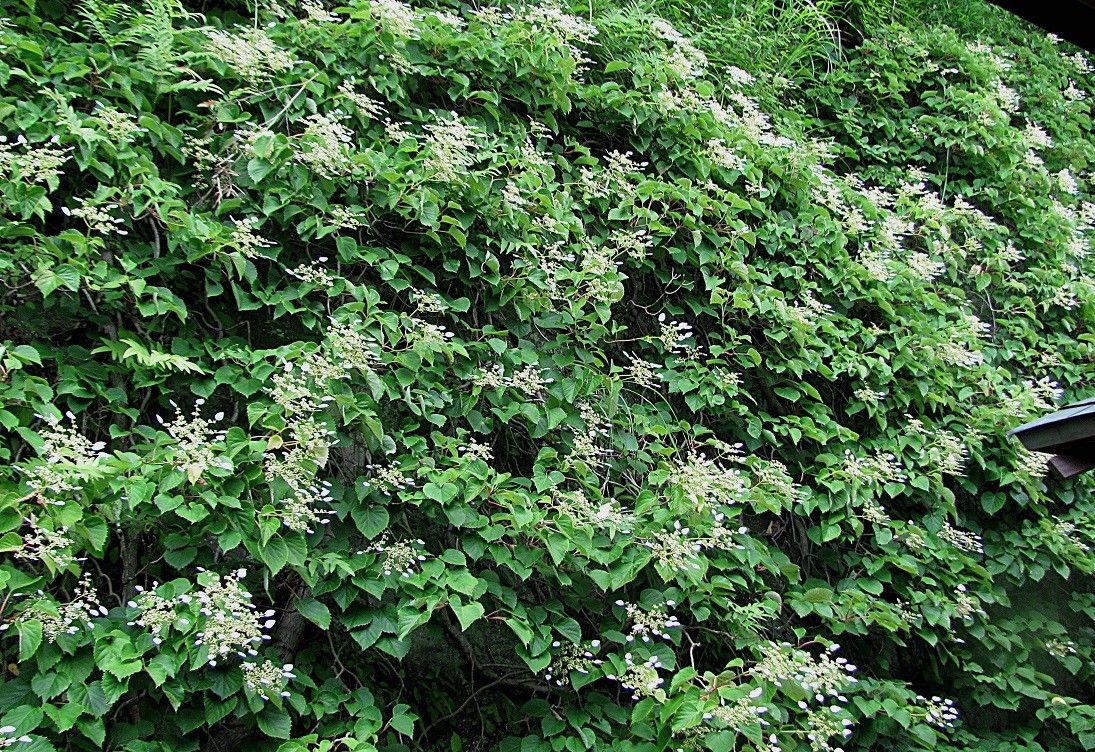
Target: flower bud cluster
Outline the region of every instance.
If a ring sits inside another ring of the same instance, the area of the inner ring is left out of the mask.
[[[958,718],[959,714],[952,699],[944,699],[938,696],[933,696],[929,699],[919,695],[915,699],[926,704],[926,711],[925,722],[942,730],[948,730],[956,728],[954,723]]]
[[[703,715],[703,719],[706,721],[715,720],[725,728],[737,731],[746,726],[752,725],[767,726],[771,725],[764,716],[768,713],[768,707],[755,705],[752,702],[763,694],[763,688],[758,686],[751,691],[747,696],[738,698],[733,704],[727,705],[724,699],[720,697],[720,705]]]
[[[83,487],[83,482],[97,474],[100,459],[107,455],[102,451],[106,446],[104,442],[92,442],[75,429],[75,416],[71,413],[66,413],[72,426],[62,424],[55,416],[37,416],[47,424],[37,432],[43,443],[39,454],[43,462],[23,469],[30,486],[39,495],[66,493],[78,493]],[[63,501],[53,501],[53,505],[63,505]]]
[[[309,116],[303,120],[305,127],[303,131],[296,139],[295,160],[304,165],[321,177],[335,178],[350,172],[353,167],[353,131],[340,121],[341,113],[329,114],[317,113]]]
[[[76,543],[68,536],[65,528],[50,530],[39,525],[37,517],[31,514],[24,520],[29,529],[28,533],[23,536],[22,548],[13,554],[14,558],[19,559],[51,563],[58,569],[64,569],[75,563],[86,561],[86,558],[75,556],[71,549]]]
[[[842,693],[847,687],[859,681],[852,675],[858,668],[842,657],[832,657],[840,648],[835,643],[817,657],[786,642],[780,643],[768,642],[764,650],[764,657],[753,669],[754,674],[780,686],[789,682],[797,684],[807,691],[808,700],[815,700],[820,703],[827,702],[834,698],[841,703],[846,703],[847,699]],[[808,705],[807,700],[799,703],[804,710]]]
[[[656,388],[661,382],[660,365],[642,359],[632,353],[628,353],[629,364],[626,368],[627,376],[638,386],[642,388]]]
[[[43,634],[47,641],[53,643],[61,634],[76,635],[82,627],[89,627],[93,618],[108,616],[108,611],[99,601],[89,575],[85,574],[78,583],[75,590],[73,600],[65,604],[59,604],[39,591],[38,596],[19,617],[20,621],[37,620],[42,624]]]
[[[423,552],[425,544],[420,538],[413,541],[396,541],[392,539],[389,533],[385,532],[378,541],[357,554],[374,553],[384,555],[384,560],[382,572],[386,577],[397,572],[404,578],[412,576],[420,562],[424,562],[427,558]]]
[[[660,660],[657,656],[652,656],[642,663],[637,663],[633,654],[629,652],[624,655],[624,659],[626,667],[624,672],[621,676],[607,675],[608,679],[619,681],[624,688],[632,691],[632,699],[637,700],[647,697],[655,697],[664,683],[664,678],[660,676],[659,669],[664,667]]]
[[[690,452],[687,460],[673,459],[666,482],[680,490],[697,511],[722,506],[731,506],[742,503],[748,488],[748,477],[738,468],[728,468],[695,452]]]
[[[572,671],[587,675],[593,669],[602,665],[603,661],[595,656],[593,651],[599,648],[601,644],[600,640],[593,640],[586,646],[556,641],[552,642],[552,648],[557,651],[544,675],[544,679],[549,682],[553,682],[558,686],[563,686]]]
[[[206,470],[213,467],[225,470],[233,470],[233,464],[227,455],[221,454],[215,445],[224,442],[226,431],[213,429],[211,425],[224,419],[224,412],[218,412],[211,421],[201,417],[201,411],[206,399],[200,398],[195,401],[195,406],[188,417],[183,415],[180,409],[174,401],[169,402],[176,411],[176,417],[168,424],[157,414],[156,419],[176,442],[176,446],[173,452],[173,464],[179,470],[185,472],[191,483],[197,483]]]
[[[170,627],[177,625],[184,628],[189,625],[189,620],[184,617],[180,618],[176,612],[176,606],[180,602],[178,598],[172,599],[165,598],[154,591],[159,585],[154,582],[152,589],[147,591],[140,585],[134,587],[138,594],[135,600],[129,600],[127,606],[138,611],[139,615],[126,624],[130,626],[139,626],[145,628],[152,635],[154,644],[159,646]]]
[[[635,522],[634,515],[627,512],[616,501],[609,499],[591,500],[582,489],[569,491],[553,488],[551,492],[551,504],[554,509],[571,520],[576,527],[589,527],[599,532],[607,532],[611,535],[617,532],[630,532]]]
[[[7,181],[21,180],[29,184],[55,184],[61,173],[61,167],[69,160],[71,149],[52,146],[30,147],[24,135],[19,135],[13,143],[8,143],[8,136],[0,136],[0,176]],[[21,151],[16,151],[16,147],[27,147]]]
[[[625,621],[630,621],[632,625],[626,640],[631,642],[638,638],[645,643],[650,643],[652,637],[670,641],[671,637],[669,630],[682,626],[676,616],[668,614],[668,609],[675,606],[675,602],[671,600],[666,601],[664,606],[657,606],[645,611],[640,605],[626,602],[621,599],[615,602],[616,606],[625,609],[626,613]]]
[[[570,457],[571,461],[581,462],[592,468],[603,466],[606,457],[613,453],[611,449],[600,445],[601,441],[609,439],[611,422],[599,413],[588,400],[580,400],[577,404],[581,418],[585,425],[585,431],[575,430],[573,436],[573,445]]]
[[[257,656],[256,647],[271,637],[264,632],[275,626],[275,613],[272,609],[260,614],[252,602],[252,595],[241,587],[241,581],[246,575],[246,570],[240,569],[222,578],[219,574],[203,571],[199,577],[202,587],[195,596],[202,617],[201,630],[196,633],[195,646],[205,646],[207,653],[206,663],[213,668],[222,660],[233,655],[242,658]],[[184,595],[179,598],[180,602],[189,603],[191,597]]]
[[[389,495],[414,488],[415,484],[414,479],[393,463],[386,465],[369,464],[364,467],[372,474],[372,478],[366,480],[365,483],[375,489]]]
[[[268,660],[260,664],[250,661],[244,661],[241,665],[244,677],[245,686],[264,700],[270,700],[272,695],[287,698],[290,694],[285,688],[288,680],[296,678],[293,672],[293,664],[285,664],[280,667]]]
[[[240,27],[235,33],[214,29],[207,31],[208,39],[206,50],[212,58],[223,61],[243,79],[254,84],[260,83],[278,72],[290,69],[296,65],[296,61],[291,54],[279,46],[260,28]]]
[[[981,537],[975,534],[955,528],[948,522],[944,522],[943,526],[939,532],[939,536],[953,545],[957,548],[971,553],[984,554],[984,549]]]
[[[464,175],[479,158],[478,152],[484,136],[480,130],[463,122],[455,112],[451,112],[448,117],[439,117],[424,127],[427,134],[426,153],[423,168],[427,173],[432,173],[432,179],[443,182],[454,182]]]

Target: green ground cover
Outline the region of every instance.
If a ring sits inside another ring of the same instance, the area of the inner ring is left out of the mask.
[[[1095,510],[1091,479],[1056,481],[1006,431],[1067,401],[1092,395],[1095,338],[1092,65],[1084,54],[981,3],[590,2],[573,7],[355,0],[346,4],[6,1],[0,26],[0,630],[0,747],[24,751],[447,750],[1078,750],[1095,748]]]

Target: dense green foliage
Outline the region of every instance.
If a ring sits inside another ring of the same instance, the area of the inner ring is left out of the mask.
[[[0,691],[0,746],[28,750],[664,750],[1076,750],[1095,747],[1095,507],[1090,480],[1059,482],[1005,433],[1084,390],[1094,358],[1092,69],[1084,56],[979,5],[945,28],[907,5],[742,3],[483,7],[354,0],[344,7],[144,4],[8,0],[0,33],[0,287],[0,620],[6,671]]]

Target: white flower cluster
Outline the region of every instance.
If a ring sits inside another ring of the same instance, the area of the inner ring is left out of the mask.
[[[583,463],[592,468],[601,467],[604,463],[606,457],[612,454],[612,449],[601,445],[602,440],[609,439],[611,422],[599,413],[588,400],[580,400],[577,404],[582,421],[585,425],[585,431],[574,430],[573,443],[570,460]]]
[[[891,519],[885,509],[875,499],[867,499],[862,501],[859,516],[875,525],[883,526],[891,524]]]
[[[307,20],[316,23],[337,23],[341,20],[338,15],[328,10],[322,3],[317,0],[301,0],[301,7],[305,14]]]
[[[972,553],[983,554],[984,549],[981,537],[975,534],[955,528],[948,522],[944,522],[943,526],[939,532],[939,536],[959,549]]]
[[[1065,658],[1070,656],[1074,656],[1078,653],[1076,644],[1073,640],[1053,639],[1045,641],[1045,646],[1048,653],[1058,658]]]
[[[590,499],[583,490],[564,491],[553,487],[550,498],[552,507],[561,514],[569,518],[576,527],[590,527],[598,531],[605,531],[611,536],[618,532],[630,532],[635,522],[635,516],[623,509],[616,501],[603,499],[598,502]]]
[[[399,0],[368,0],[367,4],[372,14],[384,31],[399,39],[409,39],[416,38],[418,33],[416,24],[419,18],[418,14],[410,5]]]
[[[128,231],[120,227],[126,220],[111,213],[120,207],[114,203],[98,204],[79,198],[74,198],[78,206],[74,208],[67,207],[61,207],[62,214],[83,220],[90,231],[105,235],[115,235],[124,236],[128,235]]]
[[[865,457],[861,457],[853,453],[851,449],[846,449],[844,461],[842,470],[848,478],[855,482],[870,484],[903,483],[906,478],[903,467],[900,461],[895,455],[879,450]]]
[[[199,581],[203,586],[195,596],[203,621],[200,626],[202,630],[196,633],[195,646],[204,646],[207,654],[206,663],[213,668],[231,654],[244,659],[258,655],[256,646],[272,638],[264,632],[275,626],[275,611],[271,609],[260,614],[252,603],[252,595],[241,587],[241,581],[246,575],[246,569],[239,569],[222,578],[218,574],[200,570]],[[181,603],[189,603],[191,599],[187,594],[179,597]]]
[[[147,132],[145,128],[139,126],[136,117],[129,113],[124,112],[115,108],[106,106],[100,104],[93,113],[93,118],[101,128],[103,132],[109,134],[111,138],[121,141],[128,141],[137,134]]]
[[[682,626],[677,617],[668,613],[668,609],[675,606],[675,602],[671,600],[666,600],[664,606],[656,606],[650,609],[645,609],[640,605],[626,602],[621,599],[615,602],[616,606],[622,608],[626,611],[625,622],[631,622],[631,627],[629,633],[626,637],[626,641],[631,642],[638,638],[645,643],[651,642],[652,637],[660,638],[666,641],[672,640],[668,630],[678,628]]]
[[[1091,551],[1091,546],[1080,537],[1081,531],[1075,523],[1063,520],[1060,520],[1053,523],[1052,528],[1054,534],[1068,544],[1078,549],[1083,553],[1087,553]]]
[[[403,320],[406,340],[412,349],[418,352],[443,352],[448,349],[449,341],[455,337],[454,333],[447,330],[446,326],[429,322],[414,316],[405,316]]]
[[[551,647],[557,651],[544,675],[544,679],[549,682],[553,682],[558,686],[563,686],[572,671],[582,674],[587,674],[596,667],[603,665],[603,661],[595,656],[593,650],[600,648],[601,640],[593,640],[586,646],[569,643],[563,644],[559,641],[554,641]]]
[[[679,489],[694,507],[698,511],[720,506],[732,506],[742,502],[749,486],[747,476],[738,468],[728,468],[695,452],[690,452],[686,461],[676,458],[671,462],[666,482]]]
[[[670,44],[673,48],[669,55],[665,58],[669,69],[681,82],[689,82],[701,78],[706,71],[708,60],[705,54],[693,44],[691,40],[682,34],[667,21],[661,18],[654,18],[650,24],[650,28],[657,37]],[[735,71],[745,72],[735,68]]]
[[[603,169],[584,167],[580,170],[578,184],[579,190],[588,197],[605,198],[616,196],[621,200],[633,194],[634,190],[633,181],[641,178],[643,170],[648,166],[649,162],[640,162],[633,159],[633,152],[611,151],[606,156],[606,163]]]
[[[1044,476],[1048,470],[1051,456],[1045,453],[1028,451],[1025,447],[1017,447],[1017,470],[1034,478],[1040,478]]]
[[[353,159],[352,152],[354,132],[340,121],[338,113],[330,114],[316,113],[304,119],[305,129],[297,136],[294,159],[309,168],[321,177],[334,178],[347,174],[353,169]]]
[[[704,540],[689,538],[692,529],[681,525],[680,521],[674,521],[672,528],[656,532],[651,538],[640,541],[641,545],[651,550],[653,558],[669,571],[680,572],[686,570],[700,570],[702,566],[698,555],[705,549]]]
[[[738,698],[733,704],[727,705],[724,699],[720,697],[720,705],[705,714],[702,718],[706,721],[713,720],[719,722],[722,726],[737,732],[743,727],[751,725],[768,726],[772,724],[763,717],[769,712],[766,706],[756,705],[752,702],[763,694],[763,688],[758,686],[749,692],[747,696]]]
[[[139,613],[132,621],[128,622],[128,626],[140,626],[147,630],[152,635],[154,644],[158,646],[162,643],[163,637],[171,627],[177,625],[185,629],[189,624],[189,619],[179,616],[176,612],[176,607],[180,602],[179,598],[169,599],[159,595],[155,591],[159,584],[154,582],[151,590],[146,591],[143,586],[137,585],[134,589],[138,594],[135,600],[128,601],[127,606],[132,609],[136,609]]]
[[[271,695],[287,698],[291,695],[285,688],[287,681],[296,678],[293,672],[293,664],[285,664],[279,667],[268,659],[261,664],[245,660],[241,665],[246,687],[254,692],[263,700],[270,700]]]
[[[625,672],[621,676],[607,675],[607,679],[619,681],[623,687],[632,691],[632,699],[637,700],[647,697],[656,697],[665,680],[658,672],[663,666],[658,656],[652,656],[642,663],[636,663],[635,657],[629,652],[624,654]]]
[[[438,117],[424,128],[428,135],[426,147],[426,157],[422,166],[436,180],[443,182],[456,182],[479,159],[478,150],[484,135],[480,130],[464,122],[455,112],[451,112],[448,117]]]
[[[955,729],[954,723],[959,715],[952,699],[944,699],[938,696],[933,696],[929,699],[919,695],[915,699],[926,704],[926,711],[925,722],[942,730]]]
[[[29,531],[23,536],[22,548],[13,553],[14,558],[48,563],[59,569],[64,569],[73,564],[86,561],[86,557],[76,557],[71,550],[75,543],[67,534],[67,529],[63,528],[52,530],[42,527],[34,514],[24,519]]]
[[[329,288],[334,285],[338,278],[321,265],[329,259],[323,256],[318,258],[316,262],[307,264],[301,264],[294,268],[287,270],[287,274],[319,289]]]
[[[649,231],[644,229],[621,229],[614,232],[609,239],[610,244],[616,254],[625,254],[633,259],[641,260],[646,257],[653,244]]]
[[[780,686],[790,682],[798,685],[808,692],[808,699],[799,703],[800,708],[807,709],[810,700],[823,703],[835,700],[841,703],[848,702],[842,691],[859,681],[852,675],[858,668],[842,657],[832,657],[841,647],[835,643],[817,657],[786,642],[778,643],[769,641],[764,648],[764,658],[753,667],[754,674]]]
[[[579,271],[583,282],[583,297],[596,303],[612,304],[623,296],[623,287],[618,278],[619,262],[615,259],[616,254],[610,245],[587,245],[582,253]]]
[[[54,642],[61,634],[76,635],[82,627],[90,627],[92,618],[108,616],[108,611],[99,601],[89,575],[85,574],[78,583],[75,590],[73,600],[64,604],[58,604],[39,591],[38,596],[19,616],[20,621],[38,620],[42,625],[43,633],[48,642]]]
[[[260,249],[275,246],[273,242],[257,234],[255,230],[258,223],[258,217],[251,216],[241,220],[232,219],[233,226],[226,244],[246,258],[251,259],[261,256]]]
[[[1052,410],[1063,395],[1064,391],[1058,384],[1047,376],[1036,381],[1028,379],[1023,380],[1022,385],[1013,385],[1011,393],[1000,395],[999,400],[1006,414],[1018,418],[1025,418],[1031,415]]]
[[[629,363],[625,370],[627,377],[641,388],[657,388],[661,382],[660,370],[663,366],[642,359],[633,353],[626,353]]]
[[[488,445],[479,442],[474,439],[466,439],[457,449],[459,456],[470,461],[481,461],[488,464],[492,461],[494,457],[492,448]]]
[[[340,94],[354,104],[359,114],[366,119],[378,119],[384,115],[385,111],[384,105],[379,101],[359,92],[355,87],[355,79],[349,79],[342,82],[339,87]]]
[[[75,415],[69,412],[65,415],[73,425],[67,426],[54,416],[37,416],[47,424],[37,432],[43,444],[39,454],[43,462],[20,469],[26,474],[28,484],[42,500],[48,495],[67,493],[79,493],[85,481],[98,475],[101,459],[107,455],[102,451],[106,446],[104,442],[92,442],[75,429]],[[64,501],[54,500],[51,504],[63,506]]]
[[[427,558],[423,552],[425,542],[419,538],[413,541],[394,541],[388,532],[384,532],[378,541],[364,550],[358,551],[358,554],[374,553],[385,556],[382,571],[385,576],[396,573],[405,578],[412,576],[415,572],[416,567]]]
[[[172,455],[173,463],[176,468],[185,473],[190,483],[198,483],[205,471],[212,467],[224,470],[233,470],[233,464],[227,455],[221,454],[214,445],[224,441],[225,434],[223,430],[215,431],[211,425],[224,419],[224,412],[218,412],[210,422],[201,416],[201,409],[207,400],[200,398],[195,401],[195,406],[189,417],[184,416],[176,403],[172,400],[170,404],[176,409],[176,417],[168,424],[157,414],[156,419],[176,442]]]
[[[834,746],[833,739],[840,737],[846,738],[851,736],[853,723],[851,719],[846,717],[841,718],[845,711],[839,706],[834,705],[816,709],[808,714],[806,720],[807,731],[806,736],[811,752],[845,752],[841,746]]]
[[[329,209],[327,217],[327,221],[334,227],[338,229],[356,229],[365,225],[365,218],[360,214],[349,207],[341,206],[334,206]]]
[[[16,744],[27,744],[33,741],[31,737],[25,734],[15,738],[16,727],[11,725],[0,726],[0,749],[5,749],[13,746]]]
[[[372,473],[372,478],[365,481],[366,484],[386,494],[396,493],[401,490],[412,489],[415,485],[414,480],[404,470],[393,463],[388,465],[367,464],[365,469]]]
[[[956,587],[954,595],[955,599],[954,606],[956,614],[961,618],[967,621],[972,621],[976,615],[984,615],[985,613],[977,599],[969,593],[966,585],[961,584]]]
[[[876,248],[868,243],[858,257],[858,261],[866,270],[869,276],[878,281],[884,283],[890,281],[893,276],[891,265],[892,257],[888,250]]]
[[[1080,190],[1078,185],[1070,170],[1065,168],[1054,175],[1057,185],[1062,192],[1072,195],[1078,195]]]
[[[578,45],[589,45],[598,32],[594,25],[579,17],[566,12],[553,2],[542,2],[527,7],[519,20],[529,25],[534,32],[554,37],[562,42],[572,54],[580,69],[589,63],[589,59]]]
[[[878,404],[886,397],[887,392],[875,390],[867,386],[863,386],[853,390],[853,396],[858,400],[866,404]]]
[[[0,136],[0,176],[7,181],[21,180],[29,184],[41,183],[54,184],[61,173],[60,168],[68,161],[71,151],[69,147],[44,146],[30,147],[25,137],[21,134],[10,144],[7,136]],[[57,136],[49,142],[56,143]],[[22,150],[16,151],[19,146]]]
[[[251,83],[260,83],[275,73],[292,68],[297,64],[291,54],[277,45],[262,29],[246,27],[241,27],[234,33],[216,29],[211,29],[206,32],[209,38],[206,49],[212,58],[224,62],[242,78]]]

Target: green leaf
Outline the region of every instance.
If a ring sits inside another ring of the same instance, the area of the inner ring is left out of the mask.
[[[306,598],[304,599],[297,599],[294,603],[295,607],[301,614],[321,628],[325,630],[329,629],[331,621],[331,614],[329,608],[321,602],[313,598]]]
[[[484,615],[485,611],[484,607],[478,602],[473,602],[466,605],[461,604],[460,600],[452,599],[449,604],[457,618],[460,624],[462,631],[466,631],[471,624]]]
[[[288,712],[284,709],[275,707],[268,703],[261,713],[254,717],[260,730],[267,736],[278,739],[289,739],[291,735],[292,722]]]
[[[41,621],[33,620],[19,621],[15,624],[19,640],[19,662],[26,661],[36,653],[42,643],[43,635],[43,627]]]
[[[410,706],[403,704],[397,704],[393,709],[389,725],[400,734],[409,737],[413,737],[415,723],[418,719],[417,715],[410,711]]]

